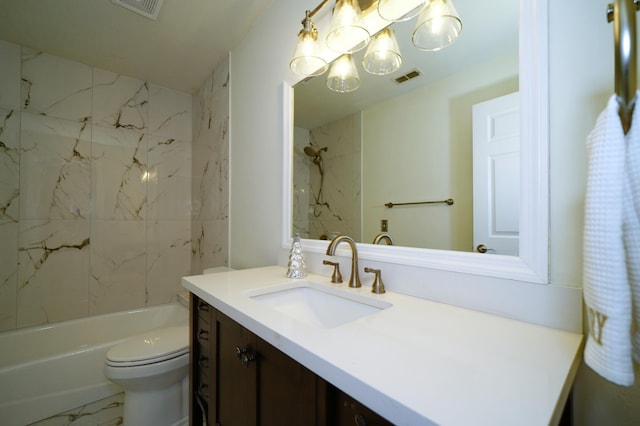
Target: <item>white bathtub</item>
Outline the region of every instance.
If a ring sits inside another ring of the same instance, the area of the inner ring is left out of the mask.
[[[188,324],[188,310],[178,303],[120,312],[0,333],[0,423],[4,426],[22,426],[119,393],[123,390],[103,377],[103,364],[107,350],[126,337],[156,328]]]

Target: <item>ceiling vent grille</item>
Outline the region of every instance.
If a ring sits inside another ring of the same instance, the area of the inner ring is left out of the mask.
[[[152,20],[156,20],[164,0],[112,0],[112,2],[118,5],[128,9],[134,12]]]
[[[405,74],[394,79],[395,84],[401,84],[420,76],[421,74],[420,70],[416,69],[414,69]]]

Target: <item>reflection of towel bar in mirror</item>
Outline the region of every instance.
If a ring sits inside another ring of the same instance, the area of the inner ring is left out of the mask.
[[[450,198],[449,199],[441,201],[429,201],[415,202],[399,203],[395,203],[389,202],[385,204],[386,207],[391,208],[395,206],[408,205],[412,205],[433,204],[443,204],[452,205],[454,204],[454,200]]]

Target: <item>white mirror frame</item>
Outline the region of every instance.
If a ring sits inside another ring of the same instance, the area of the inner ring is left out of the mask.
[[[519,45],[519,80],[521,124],[520,236],[519,256],[491,255],[475,253],[393,246],[380,246],[358,243],[358,253],[360,259],[501,278],[544,284],[549,282],[548,274],[549,182],[549,106],[548,83],[548,0],[520,0]],[[284,145],[283,196],[283,249],[291,245],[293,192],[292,183],[293,151],[293,86],[296,82],[283,82],[283,135]],[[325,253],[329,241],[313,240],[302,240],[306,252]]]

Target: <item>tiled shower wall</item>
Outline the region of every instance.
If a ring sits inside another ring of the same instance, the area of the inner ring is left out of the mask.
[[[193,119],[192,171],[193,181],[191,189],[192,205],[191,241],[192,253],[191,271],[195,274],[201,273],[204,268],[228,265],[229,216],[229,169],[229,63],[227,58],[212,73],[205,81],[193,103]]]
[[[174,301],[182,276],[191,274],[191,264],[213,266],[225,263],[224,247],[213,250],[204,233],[192,252],[191,227],[192,214],[206,223],[205,207],[192,212],[191,187],[206,189],[214,184],[226,185],[226,167],[213,179],[214,167],[204,173],[197,170],[204,160],[192,161],[192,128],[196,128],[198,154],[213,156],[220,139],[205,141],[201,127],[192,122],[192,104],[200,103],[212,111],[215,100],[202,93],[193,100],[190,95],[6,42],[0,40],[0,331]],[[216,91],[214,73],[206,84],[210,93]],[[218,154],[214,162],[225,162],[227,154]],[[228,118],[228,106],[222,106],[222,116]]]
[[[294,179],[293,232],[304,238],[319,239],[330,238],[332,234],[349,235],[357,241],[361,241],[361,139],[361,113],[356,113],[312,129],[308,131],[297,127],[294,134]],[[304,151],[304,147],[311,145],[316,151],[326,148],[321,154],[324,177],[323,182],[318,167]]]

